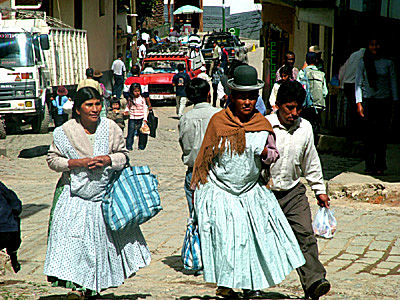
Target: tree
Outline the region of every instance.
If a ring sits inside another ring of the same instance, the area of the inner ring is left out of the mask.
[[[146,19],[147,18],[152,16],[153,15],[153,11],[156,6],[161,3],[163,3],[163,0],[136,0],[136,7],[138,16],[137,21],[138,19],[138,25],[141,26],[142,24]]]
[[[171,0],[168,0],[168,5],[167,3],[168,7],[167,6],[168,10],[168,23],[171,24],[171,10],[170,12],[171,8]]]
[[[163,0],[136,0],[136,12],[138,16],[137,19],[137,25],[141,27],[142,23],[146,20],[146,18],[153,16],[153,10],[158,4],[163,3]],[[119,7],[126,6],[130,7],[130,0],[119,0],[118,5],[119,3]]]

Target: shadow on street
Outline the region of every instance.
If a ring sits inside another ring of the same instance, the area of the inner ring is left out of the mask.
[[[110,294],[105,294],[100,296],[94,299],[114,299],[125,300],[146,299],[147,297],[151,297],[151,294],[139,294],[119,295],[114,295],[114,293],[108,293]],[[43,296],[38,299],[44,300],[45,299],[50,300],[54,300],[67,299],[67,294],[60,294],[58,295]]]
[[[23,219],[31,216],[35,214],[44,209],[48,208],[51,205],[45,204],[24,204],[22,210],[21,219]]]

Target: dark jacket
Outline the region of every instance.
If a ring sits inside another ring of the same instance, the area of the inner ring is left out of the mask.
[[[19,216],[22,211],[22,204],[17,195],[13,191],[9,189],[0,181],[0,232],[15,232],[20,230],[20,225],[19,227],[20,221]]]

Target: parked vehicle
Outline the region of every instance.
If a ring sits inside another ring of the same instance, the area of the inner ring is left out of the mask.
[[[180,51],[182,52],[173,52],[167,53],[163,52],[155,53],[149,53],[143,61],[141,74],[140,78],[142,79],[144,85],[148,85],[149,96],[152,101],[166,100],[175,99],[176,96],[174,88],[172,84],[172,79],[175,74],[178,73],[177,66],[184,63],[186,71],[191,78],[197,77],[197,75],[201,73],[200,68],[202,66],[200,56],[191,60],[186,52]]]
[[[247,48],[245,47],[245,43],[240,41],[239,38],[233,35],[229,32],[215,32],[208,34],[204,35],[202,43],[202,50],[201,50],[207,66],[211,65],[212,57],[212,53],[214,46],[215,41],[220,47],[223,44],[229,55],[229,60],[236,59],[248,62],[247,53]]]
[[[17,18],[0,20],[0,118],[4,118],[5,122],[0,122],[0,132],[4,132],[4,123],[8,130],[13,129],[29,123],[35,133],[48,133],[50,118],[50,97],[56,94],[57,86],[64,85],[67,89],[76,91],[77,83],[85,77],[85,70],[88,66],[87,43],[86,31],[69,28],[60,28],[48,25],[45,18],[39,18],[21,19]]]

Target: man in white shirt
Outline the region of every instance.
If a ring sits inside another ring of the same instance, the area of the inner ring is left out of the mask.
[[[194,78],[186,85],[186,94],[189,100],[194,103],[193,109],[184,114],[181,118],[178,125],[179,131],[179,142],[183,152],[182,157],[183,162],[187,167],[184,187],[188,204],[189,214],[193,211],[192,196],[193,191],[190,189],[193,167],[204,137],[209,121],[213,115],[222,109],[211,106],[210,87],[209,83],[203,79],[199,78]]]
[[[126,68],[124,63],[122,60],[123,56],[120,52],[117,56],[117,58],[113,63],[111,68],[113,72],[114,82],[113,91],[113,95],[118,99],[120,98],[123,90],[124,84],[124,73],[126,72]]]
[[[145,44],[148,44],[150,39],[150,35],[148,34],[146,29],[142,29],[141,38],[143,40],[147,43]]]
[[[326,193],[320,161],[314,144],[312,127],[310,123],[299,116],[305,99],[306,93],[301,84],[296,81],[289,81],[281,84],[277,96],[276,104],[278,108],[277,113],[266,116],[273,128],[276,136],[276,145],[280,154],[278,161],[271,165],[270,172],[273,184],[272,189],[297,239],[306,261],[304,265],[297,270],[307,298],[317,299],[327,293],[330,289],[330,283],[325,279],[326,271],[318,258],[318,252],[317,241],[313,233],[310,207],[306,195],[306,187],[299,181],[302,173],[315,193],[319,206],[329,208],[329,198]]]
[[[139,47],[138,56],[140,60],[143,60],[146,56],[147,49],[146,47],[146,43],[142,41],[141,45]]]

